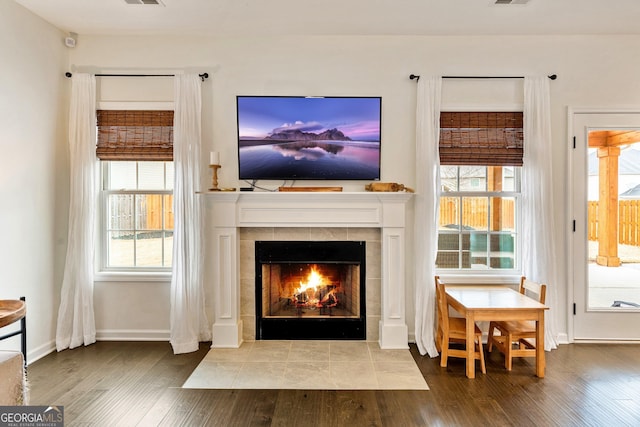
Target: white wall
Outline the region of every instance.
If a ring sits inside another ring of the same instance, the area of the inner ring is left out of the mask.
[[[0,0],[0,107],[0,222],[2,226],[2,237],[0,247],[0,299],[16,299],[23,295],[27,300],[28,357],[31,362],[54,349],[55,328],[67,234],[68,184],[68,155],[65,141],[67,106],[67,80],[62,76],[68,62],[61,32],[12,1]],[[1,349],[20,350],[19,336],[1,343]],[[11,326],[2,330],[2,334],[10,331]]]
[[[219,178],[222,187],[237,186],[235,95],[372,95],[383,96],[382,180],[414,185],[415,82],[408,80],[409,74],[436,75],[545,75],[555,73],[559,76],[551,85],[554,156],[553,167],[557,183],[554,196],[561,239],[566,235],[567,164],[566,111],[568,106],[588,107],[640,106],[640,78],[636,76],[639,66],[640,36],[593,37],[589,36],[431,37],[309,37],[181,38],[109,37],[80,35],[77,46],[70,54],[70,62],[81,70],[98,71],[163,71],[190,68],[200,72],[207,71],[211,77],[203,85],[204,152],[220,151],[223,165]],[[97,327],[99,331],[156,329],[160,333],[168,328],[168,283],[123,286],[112,283],[101,283],[96,295]],[[481,106],[488,104],[499,106],[522,101],[517,82],[457,82],[446,81],[443,92],[449,106]],[[100,95],[113,101],[140,97],[138,82],[124,79]],[[558,283],[557,323],[561,333],[567,333],[567,283]],[[362,190],[362,183],[340,182],[348,190]],[[142,307],[143,300],[155,307],[142,315],[135,315]],[[413,331],[413,310],[408,307],[408,327]],[[166,88],[152,89],[151,94],[161,99]],[[407,286],[407,301],[412,301],[412,286]],[[117,301],[120,308],[115,311],[110,308]],[[209,182],[209,175],[203,177],[203,186]],[[562,255],[561,265],[566,266],[566,255]],[[407,274],[410,280],[414,273],[410,270]]]

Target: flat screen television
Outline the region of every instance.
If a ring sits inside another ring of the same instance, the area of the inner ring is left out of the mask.
[[[237,119],[239,179],[245,180],[380,180],[381,97],[313,97],[291,96],[237,96]]]

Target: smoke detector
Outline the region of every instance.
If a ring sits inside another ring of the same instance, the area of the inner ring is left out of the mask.
[[[124,0],[126,4],[135,5],[155,5],[164,6],[164,4],[159,0]]]
[[[70,32],[69,34],[64,40],[65,45],[70,48],[74,48],[75,47],[77,42],[78,34],[73,32]]]

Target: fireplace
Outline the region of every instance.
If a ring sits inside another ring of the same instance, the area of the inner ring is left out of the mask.
[[[406,205],[413,196],[409,193],[345,192],[203,192],[202,196],[205,202],[208,220],[206,243],[208,252],[212,254],[212,261],[207,267],[206,275],[209,279],[213,314],[212,348],[238,348],[244,341],[256,337],[254,259],[255,252],[254,241],[259,240],[297,240],[311,241],[366,240],[368,256],[367,269],[375,268],[375,275],[367,274],[367,340],[378,342],[382,349],[408,349],[408,329],[405,317],[406,306],[405,295],[406,241],[405,237],[406,217]],[[369,239],[360,232],[377,228],[376,249],[372,251]],[[240,235],[244,233],[255,238],[241,241]],[[346,235],[336,236],[336,231],[346,230]],[[297,237],[291,237],[295,229]]]
[[[365,279],[366,243],[362,241],[255,241],[256,340],[281,339],[337,339],[364,340],[366,336]]]

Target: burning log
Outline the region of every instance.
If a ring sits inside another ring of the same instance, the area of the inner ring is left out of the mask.
[[[324,307],[334,307],[338,304],[338,300],[335,289],[332,289],[323,297],[319,304],[320,304]]]
[[[338,300],[335,287],[327,293],[321,300],[317,305],[320,310],[320,314],[327,314],[327,309],[330,317],[332,314],[332,308],[338,305]]]
[[[302,315],[304,309],[314,310],[319,309],[321,314],[325,314],[328,309],[331,316],[331,309],[339,304],[337,289],[341,288],[339,282],[335,283],[329,278],[322,275],[314,264],[306,278],[306,282],[301,279],[298,287],[292,290],[290,298],[290,303],[295,309],[298,316]]]
[[[297,304],[306,304],[308,300],[308,296],[306,292],[304,292],[304,291],[294,295],[294,303]]]

